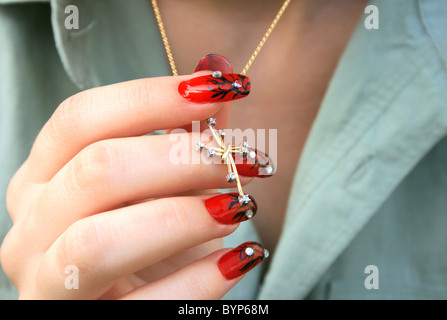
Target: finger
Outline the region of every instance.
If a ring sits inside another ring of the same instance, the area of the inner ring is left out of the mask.
[[[163,300],[167,299],[186,300],[203,300],[220,299],[235,285],[242,279],[243,275],[252,269],[265,259],[267,255],[265,250],[259,243],[253,242],[247,242],[232,250],[224,249],[213,253],[208,256],[182,268],[172,274],[161,279],[138,288],[125,295],[122,299],[129,300],[145,299],[146,300]]]
[[[215,72],[217,71],[223,74],[228,74],[233,73],[233,68],[229,60],[224,57],[220,55],[214,54],[208,54],[201,59],[197,65],[194,71],[195,73],[203,71]],[[222,107],[217,113],[212,116],[218,120],[218,121],[222,126],[224,129],[228,123],[231,109],[231,105],[229,103],[225,103]],[[181,127],[189,132],[192,130],[191,125]],[[202,129],[206,128],[206,124],[202,121],[201,126]],[[167,129],[167,133],[171,132]]]
[[[129,275],[186,249],[216,238],[223,237],[234,231],[241,219],[230,220],[232,224],[224,223],[223,216],[238,216],[237,211],[246,212],[242,205],[237,210],[229,209],[224,194],[211,197],[184,197],[164,198],[88,217],[73,224],[59,237],[42,258],[37,278],[43,280],[38,283],[39,296],[65,298],[93,298],[103,295],[119,278]],[[78,269],[79,290],[66,290],[63,280],[66,276],[64,272],[67,266],[74,266]]]
[[[153,198],[185,192],[191,190],[199,190],[236,187],[236,182],[228,183],[226,179],[227,168],[218,157],[209,159],[202,153],[192,150],[191,146],[195,143],[191,134],[150,136],[114,139],[100,142],[88,147],[65,166],[50,182],[46,184],[34,208],[35,213],[32,217],[26,216],[27,221],[33,220],[39,234],[45,235],[45,242],[51,242],[69,226],[76,221],[90,215],[99,213],[124,206],[131,201]],[[179,159],[175,158],[179,149],[186,153]],[[250,179],[241,177],[241,183],[246,184]]]
[[[222,102],[245,97],[249,91],[248,77],[228,75],[227,79],[235,79],[242,83],[240,79],[244,79],[244,94],[236,94],[233,89],[243,92],[238,88],[232,88],[230,82],[226,81],[223,88],[221,83],[216,83],[214,78],[207,72],[188,76],[152,78],[136,80],[95,88],[81,92],[65,100],[58,108],[39,134],[23,169],[33,181],[37,183],[46,182],[76,154],[85,147],[97,141],[119,137],[127,137],[145,134],[152,131],[178,127],[188,124],[195,120],[204,120],[217,112],[223,106],[217,102]],[[215,96],[214,90],[218,90],[219,95]]]

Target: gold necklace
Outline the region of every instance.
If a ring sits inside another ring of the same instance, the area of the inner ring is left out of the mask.
[[[165,49],[166,53],[172,72],[173,77],[178,75],[178,74],[174,59],[169,43],[167,35],[165,30],[160,11],[158,5],[157,0],[152,0],[152,4],[155,15]],[[248,61],[246,65],[240,74],[245,75],[255,59],[262,48],[284,12],[289,4],[291,0],[285,0],[283,4],[269,27],[258,45]]]
[[[228,172],[226,178],[228,182],[236,182],[238,191],[237,200],[246,210],[244,219],[249,219],[254,216],[257,207],[252,197],[244,193],[243,191],[235,161],[231,155],[242,157],[244,161],[248,159],[254,162],[254,166],[258,171],[261,170],[261,174],[267,176],[271,176],[274,170],[267,155],[249,147],[245,141],[240,146],[224,145],[224,130],[215,130],[216,119],[208,118],[207,124],[219,146],[220,147],[208,147],[200,140],[196,145],[196,151],[206,150],[208,157],[220,156],[223,162],[227,164]],[[289,4],[291,0],[285,0],[283,4],[242,71],[240,75],[244,76],[254,61]],[[178,74],[174,59],[163,23],[158,5],[156,0],[152,0],[152,5],[170,66],[173,76],[177,76]],[[212,77],[218,79],[222,77],[221,71],[214,71]],[[263,159],[264,163],[260,165],[259,158]],[[237,86],[241,85],[235,82],[231,85]]]

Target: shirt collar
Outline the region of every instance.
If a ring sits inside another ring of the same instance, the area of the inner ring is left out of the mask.
[[[260,299],[297,299],[305,297],[333,262],[380,207],[402,180],[428,151],[447,134],[447,112],[445,106],[447,99],[447,74],[444,69],[445,63],[437,45],[427,31],[420,5],[430,1],[407,0],[383,1],[370,1],[380,9],[380,30],[367,30],[362,19],[344,53],[329,87],[304,149],[295,177],[283,230],[278,246],[271,256],[272,261],[259,295]],[[445,13],[432,11],[430,19],[438,18],[430,24],[441,30],[446,30]]]
[[[138,78],[168,75],[170,74],[159,33],[149,1],[145,0],[133,0],[131,5],[126,1],[97,0],[93,1],[67,0],[52,0],[52,22],[57,49],[65,69],[72,80],[80,89],[84,89]],[[65,26],[65,21],[68,15],[64,9],[69,5],[75,5],[79,12],[79,29],[68,30]]]
[[[0,5],[3,4],[12,4],[27,3],[44,2],[50,2],[50,0],[0,0]]]

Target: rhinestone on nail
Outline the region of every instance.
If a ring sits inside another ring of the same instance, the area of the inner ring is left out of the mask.
[[[242,86],[242,84],[241,84],[236,81],[235,80],[232,84],[232,87],[237,88],[243,87]]]
[[[215,71],[212,73],[212,77],[215,78],[221,78],[222,76],[222,72],[220,71]]]
[[[266,249],[264,249],[264,258],[268,258],[269,254],[269,251]]]
[[[250,203],[251,200],[249,195],[247,194],[243,194],[238,197],[238,200],[240,204],[246,204]]]
[[[267,175],[268,175],[272,174],[273,170],[273,167],[270,165],[269,165],[265,167],[265,171]]]
[[[256,157],[256,152],[252,150],[248,153],[248,157],[251,159],[255,159]]]
[[[244,253],[248,256],[252,256],[254,254],[254,250],[252,248],[248,247],[247,247],[244,252],[246,252]]]

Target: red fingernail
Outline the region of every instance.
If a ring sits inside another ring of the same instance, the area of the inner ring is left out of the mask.
[[[241,75],[231,73],[227,74],[223,74],[219,71],[214,71],[212,75],[201,76],[184,81],[179,84],[178,91],[182,97],[192,102],[199,103],[222,102],[239,99],[245,97],[249,94],[251,85],[248,77]]]
[[[256,149],[252,148],[248,148],[248,151],[243,154],[236,153],[232,155],[235,162],[237,168],[238,174],[243,176],[252,177],[264,178],[272,176],[275,172],[275,168],[272,159],[265,153]]]
[[[204,70],[215,71],[219,71],[224,74],[229,73],[233,73],[233,69],[231,64],[228,59],[220,55],[214,54],[209,54],[205,56],[204,56],[199,62],[194,72],[202,71]]]
[[[251,270],[266,258],[268,257],[269,253],[260,243],[256,242],[245,242],[229,252],[223,255],[220,259],[218,263],[218,267],[223,276],[227,279],[230,280],[242,275]]]
[[[251,218],[256,214],[257,210],[257,205],[253,197],[249,196],[250,201],[246,202],[239,198],[239,193],[228,193],[226,194],[221,194],[205,200],[205,205],[207,210],[214,219],[223,224],[234,224],[240,222],[245,221]]]

